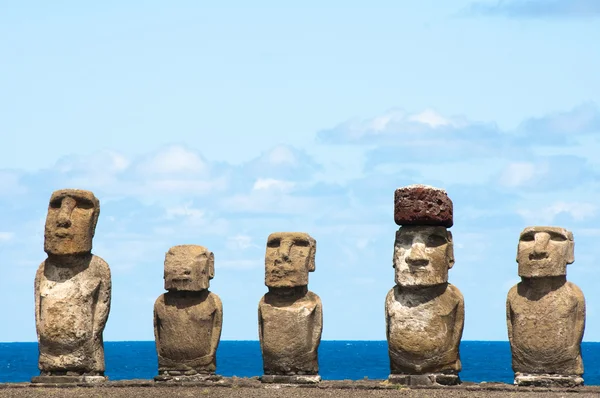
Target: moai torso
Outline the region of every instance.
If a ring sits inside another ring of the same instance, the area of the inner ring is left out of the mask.
[[[285,300],[268,292],[262,299],[259,304],[260,339],[262,349],[265,374],[317,374],[319,369],[317,350],[320,342],[322,326],[322,306],[320,298],[312,292],[308,291],[296,300]]]
[[[553,227],[528,227],[521,233],[517,258],[522,281],[509,290],[507,298],[507,325],[512,354],[512,362],[514,373],[531,374],[552,374],[570,376],[582,375],[584,371],[580,348],[585,326],[585,300],[582,292],[576,285],[566,280],[566,265],[574,261],[573,238],[571,233],[563,228]]]
[[[464,302],[463,297],[459,290],[452,284],[438,286],[426,295],[421,292],[416,292],[397,286],[391,289],[386,298],[386,318],[388,326],[388,341],[392,373],[405,373],[440,372],[451,370],[457,372],[461,370],[457,340],[459,343],[462,330],[462,322],[464,318]]]
[[[571,282],[567,282],[539,298],[525,287],[521,282],[509,291],[507,303],[507,309],[510,325],[512,329],[511,347],[513,352],[512,359],[514,372],[531,373],[558,373],[576,375],[583,374],[583,363],[580,350],[581,339],[583,335],[585,312],[585,302],[583,294],[579,288]]]
[[[274,233],[269,236],[265,261],[265,284],[269,287],[269,291],[260,301],[258,310],[259,322],[259,336],[263,359],[264,375],[318,375],[318,351],[322,330],[322,305],[319,297],[307,289],[308,273],[315,270],[316,241],[306,233]]]
[[[213,374],[216,369],[216,352],[221,334],[223,309],[220,298],[208,290],[209,281],[214,275],[214,255],[204,247],[193,245],[184,245],[171,248],[165,258],[165,288],[170,291],[158,297],[154,306],[154,328],[158,358],[159,372],[163,374],[186,372],[186,374]]]
[[[464,299],[458,288],[448,283],[448,270],[454,265],[452,234],[446,229],[452,226],[452,204],[445,191],[431,187],[416,185],[395,190],[395,222],[402,227],[396,232],[393,261],[396,286],[389,291],[385,303],[386,327],[391,375],[413,375],[449,373],[455,375],[461,370],[459,347],[464,325]],[[444,384],[456,384],[458,377],[446,382],[436,376],[434,382]]]
[[[36,276],[36,302],[37,326],[39,342],[39,365],[41,370],[48,372],[68,370],[83,373],[102,373],[104,369],[104,357],[102,335],[110,304],[110,271],[105,261],[96,256],[91,256],[88,264],[84,263],[76,269],[57,266],[48,261],[41,263]]]
[[[110,311],[111,281],[110,271],[107,262],[91,253],[92,240],[99,212],[99,203],[91,192],[79,190],[62,190],[54,192],[51,198],[45,229],[45,250],[48,254],[48,259],[41,264],[36,274],[34,289],[35,293],[36,324],[39,346],[39,367],[42,375],[77,375],[102,376],[105,370],[102,334]]]

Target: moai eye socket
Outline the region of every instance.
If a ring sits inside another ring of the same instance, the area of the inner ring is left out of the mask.
[[[437,247],[447,243],[447,239],[446,238],[439,235],[431,235],[427,238],[426,245],[429,247]]]
[[[551,233],[550,234],[550,239],[553,241],[566,241],[567,239],[567,237],[562,234],[553,232]]]
[[[95,206],[94,205],[90,200],[83,198],[77,198],[77,207],[83,209],[91,209]]]
[[[521,236],[520,240],[523,241],[527,242],[535,240],[534,239],[534,233],[526,233],[522,235]]]
[[[268,247],[275,248],[280,246],[280,240],[279,238],[276,238],[269,240],[267,244]]]
[[[311,244],[306,240],[300,239],[302,240],[298,240],[294,241],[294,245],[296,246],[303,247],[307,247]]]
[[[56,198],[50,202],[50,207],[55,209],[59,209],[61,206],[62,202],[62,198]]]

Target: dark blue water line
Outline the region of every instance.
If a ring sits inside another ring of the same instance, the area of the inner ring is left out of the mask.
[[[389,363],[386,341],[322,341],[319,350],[320,373],[323,379],[385,379],[389,373]],[[463,369],[460,375],[464,381],[479,382],[483,381],[512,383],[511,355],[508,342],[484,341],[462,341],[460,349]],[[139,341],[137,342],[105,342],[106,375],[112,380],[137,379],[151,379],[157,374],[157,360],[154,341]],[[221,341],[217,354],[217,373],[226,376],[250,377],[262,375],[262,360],[258,341]],[[38,374],[37,363],[37,343],[0,343],[0,382],[23,382]],[[600,343],[583,342],[582,348],[585,370],[584,378],[587,385],[600,385]]]

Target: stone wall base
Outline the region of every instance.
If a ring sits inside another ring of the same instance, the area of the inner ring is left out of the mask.
[[[321,377],[318,375],[264,375],[260,377],[261,383],[269,383],[292,384],[316,384],[321,381]]]
[[[582,386],[584,381],[582,377],[578,375],[568,375],[546,374],[537,374],[515,373],[514,384],[520,386],[549,387],[573,387]]]
[[[423,386],[446,385],[457,385],[461,383],[459,376],[457,374],[435,373],[428,373],[424,374],[390,374],[388,378],[388,383],[410,386]]]
[[[186,372],[179,372],[175,371],[173,372],[164,372],[154,377],[154,382],[206,382],[204,381],[213,382],[217,382],[222,380],[224,378],[222,376],[214,374],[207,374],[195,373],[191,374]]]
[[[62,384],[67,384],[71,383],[80,384],[96,384],[105,382],[109,379],[105,376],[94,376],[76,375],[78,376],[70,375],[42,375],[31,378],[31,383]]]

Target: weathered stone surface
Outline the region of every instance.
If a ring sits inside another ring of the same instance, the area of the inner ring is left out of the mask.
[[[453,243],[452,234],[445,227],[435,226],[403,226],[397,231],[394,246],[393,264],[395,271],[395,281],[398,286],[417,286],[421,287],[437,285],[448,282],[448,271],[454,264]]]
[[[178,382],[212,382],[217,383],[222,381],[223,377],[218,375],[212,374],[201,374],[199,373],[187,375],[174,375],[169,372],[164,372],[154,377],[154,381],[157,382],[171,383]]]
[[[65,382],[69,377],[74,378],[72,382],[95,382],[101,379],[105,370],[102,334],[110,311],[111,281],[110,271],[107,263],[99,257],[91,253],[93,237],[100,210],[98,201],[90,191],[67,189],[52,193],[45,228],[45,241],[44,248],[49,257],[39,266],[34,283],[36,326],[39,345],[39,360],[38,364],[43,380],[56,376],[55,382]],[[34,378],[34,382],[44,382],[39,378]]]
[[[460,379],[457,374],[445,373],[427,373],[425,374],[413,375],[395,374],[390,374],[388,378],[388,383],[410,386],[431,386],[440,385],[444,386],[453,385],[457,385],[461,383]]]
[[[290,384],[315,384],[321,382],[321,377],[318,375],[263,375],[260,379],[262,383],[267,383]]]
[[[514,384],[521,386],[544,387],[578,387],[583,385],[584,381],[582,377],[578,375],[569,376],[552,374],[523,374],[517,372],[515,375]]]
[[[306,233],[298,232],[280,232],[269,235],[267,243],[267,247],[265,259],[265,285],[272,288],[304,286],[308,285],[308,272],[313,272],[315,269],[315,263],[316,241]]]
[[[396,189],[394,199],[394,219],[397,225],[428,225],[443,226],[449,228],[453,226],[453,204],[445,190],[423,185],[413,185]]]
[[[563,228],[551,227],[529,227],[522,231],[519,242],[517,256],[519,271],[522,281],[510,289],[507,298],[506,314],[509,339],[512,353],[512,366],[515,374],[528,374],[520,382],[515,376],[515,382],[524,383],[536,375],[540,376],[535,383],[552,384],[554,379],[559,386],[564,381],[583,374],[583,364],[580,347],[584,332],[585,318],[585,300],[582,292],[576,285],[566,280],[566,265],[574,261],[573,234]],[[551,374],[555,378],[547,378],[546,374]]]
[[[437,226],[404,226],[399,229],[396,235],[393,262],[395,273],[396,286],[389,291],[385,304],[386,326],[391,373],[390,377],[396,381],[407,376],[406,383],[426,382],[424,377],[409,378],[418,375],[445,374],[449,377],[430,382],[439,384],[459,382],[458,373],[461,369],[459,347],[464,325],[464,299],[459,289],[448,283],[448,270],[454,263],[452,237],[445,227]]]
[[[307,289],[308,273],[315,270],[316,241],[306,233],[274,233],[269,236],[265,258],[266,284],[270,291],[261,299],[258,310],[259,320],[259,336],[263,359],[264,375],[318,375],[318,351],[322,330],[322,303],[317,295]]]
[[[221,336],[223,310],[220,298],[208,290],[209,282],[214,276],[214,255],[204,247],[195,245],[173,246],[165,255],[165,287],[168,291],[157,299],[154,306],[154,329],[160,377],[167,375],[174,376],[190,376],[198,374],[214,374],[216,367],[216,352]]]

